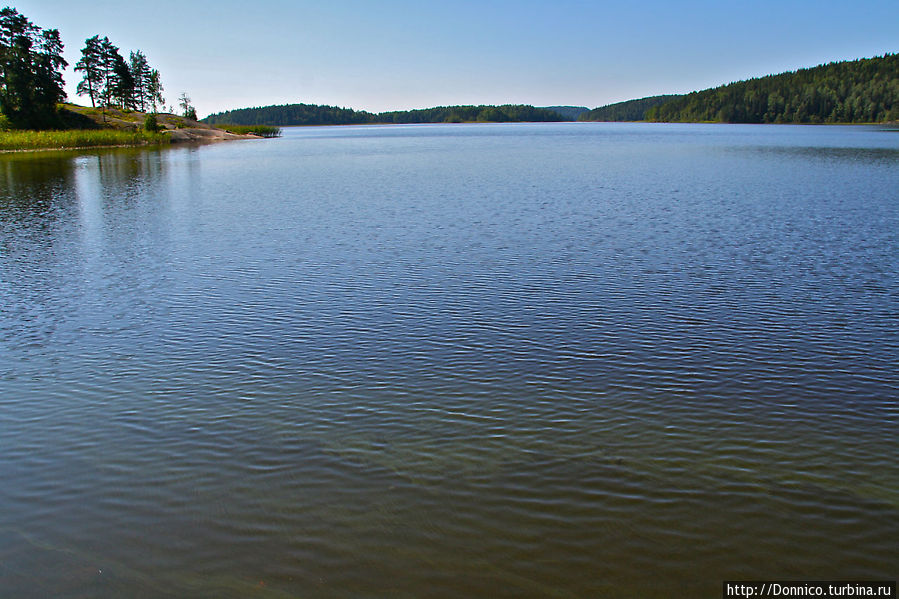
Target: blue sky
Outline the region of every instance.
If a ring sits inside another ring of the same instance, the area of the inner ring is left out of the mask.
[[[328,104],[375,111],[457,104],[599,105],[656,94],[688,92],[736,80],[835,61],[899,51],[897,0],[742,1],[617,2],[501,0],[435,2],[402,0],[313,2],[277,0],[158,0],[140,3],[105,0],[23,0],[9,3],[41,28],[59,28],[70,64],[65,76],[71,101],[89,103],[74,94],[78,77],[72,69],[88,36],[107,35],[127,59],[129,50],[141,49],[161,74],[167,100],[174,105],[180,92],[188,92],[200,115],[232,108],[299,102]]]

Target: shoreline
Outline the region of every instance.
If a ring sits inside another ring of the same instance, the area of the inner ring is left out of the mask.
[[[237,134],[208,125],[204,127],[173,128],[165,130],[170,139],[161,142],[65,146],[54,146],[27,148],[0,149],[0,155],[61,151],[75,151],[101,149],[158,147],[176,145],[203,144],[237,140],[258,140],[266,138],[255,134]],[[899,122],[865,123],[729,123],[713,121],[692,122],[668,121],[558,121],[551,124],[569,123],[574,124],[600,123],[609,124],[615,123],[630,124],[698,124],[709,125],[812,126],[862,127],[879,127],[887,131],[899,130]],[[432,125],[508,124],[548,124],[543,122],[518,121],[498,122],[486,122],[474,121],[458,123],[378,123],[311,125],[274,125],[280,128],[298,128],[313,127],[406,126],[411,124]]]
[[[16,130],[0,131],[0,154],[52,151],[83,150],[95,148],[141,147],[188,143],[205,143],[241,139],[263,139],[262,135],[251,133],[233,133],[222,127],[214,126],[170,113],[149,113],[112,107],[90,107],[69,103],[62,103],[57,107],[61,128],[48,130]],[[157,124],[157,131],[147,131],[144,126],[149,116],[154,116]]]
[[[899,128],[899,122],[890,121],[886,122],[854,123],[843,122],[837,123],[744,123],[713,121],[647,121],[643,120],[627,121],[481,121],[394,123],[389,122],[357,123],[302,124],[270,125],[274,127],[285,128],[338,127],[398,126],[421,125],[479,125],[502,124],[570,124],[603,123],[652,124],[698,124],[721,125],[804,126],[835,126],[882,127]]]
[[[214,143],[222,141],[265,139],[259,135],[247,134],[236,134],[220,129],[192,128],[170,130],[169,140],[157,142],[110,144],[62,146],[57,145],[44,147],[0,149],[0,155],[42,152],[124,148],[165,147],[176,145],[181,145]]]

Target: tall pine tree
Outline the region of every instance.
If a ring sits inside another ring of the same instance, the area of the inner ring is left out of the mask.
[[[103,52],[102,44],[98,34],[85,40],[85,47],[81,50],[82,58],[76,63],[75,70],[83,73],[82,81],[77,84],[76,92],[80,95],[86,95],[90,98],[92,107],[96,107],[97,103],[102,99],[102,93],[104,82],[104,78],[102,70]]]
[[[145,55],[139,50],[130,52],[129,68],[130,74],[133,81],[133,100],[136,107],[143,112],[146,112],[149,94],[148,89],[149,88],[150,68]]]
[[[113,57],[113,67],[114,77],[112,93],[112,97],[116,102],[117,105],[123,109],[131,109],[135,108],[134,97],[135,82],[128,65],[117,50]]]

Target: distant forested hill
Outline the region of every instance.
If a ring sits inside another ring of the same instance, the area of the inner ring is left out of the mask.
[[[283,105],[238,109],[209,115],[203,121],[210,124],[263,125],[289,126],[294,125],[328,125],[394,123],[488,122],[549,122],[565,120],[563,116],[553,111],[528,105],[476,106],[449,106],[407,111],[393,111],[376,114],[368,112],[330,106],[302,104]]]
[[[583,121],[641,121],[645,119],[646,112],[651,108],[680,97],[679,95],[661,95],[615,103],[590,110],[578,116],[578,120]]]
[[[881,57],[833,63],[786,73],[742,81],[685,95],[648,110],[645,120],[672,122],[700,122],[704,121],[742,123],[860,123],[899,120],[899,54],[886,54]]]
[[[212,114],[201,120],[209,124],[262,125],[308,125],[361,124],[371,123],[376,115],[363,111],[324,105],[298,104],[289,104],[239,109]]]
[[[481,106],[451,106],[405,111],[382,112],[378,114],[375,122],[386,123],[427,123],[458,122],[552,122],[564,120],[562,116],[556,112],[528,105],[513,105],[491,106],[479,105]]]
[[[590,110],[586,107],[578,106],[549,106],[547,107],[540,107],[544,109],[555,112],[567,119],[572,120],[577,120],[580,115]]]

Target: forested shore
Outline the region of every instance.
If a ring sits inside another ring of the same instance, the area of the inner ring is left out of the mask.
[[[581,116],[581,120],[614,120],[668,122],[786,123],[879,123],[899,120],[899,54],[886,54],[879,57],[831,63],[810,68],[736,82],[688,94],[668,97],[660,96],[619,103],[595,109]]]
[[[273,125],[284,126],[317,125],[400,124],[425,123],[502,122],[552,122],[572,120],[552,110],[526,105],[480,105],[446,106],[404,111],[392,111],[377,113],[325,105],[305,104],[300,103],[238,109],[211,114],[202,121],[212,125],[227,123],[243,125]]]

